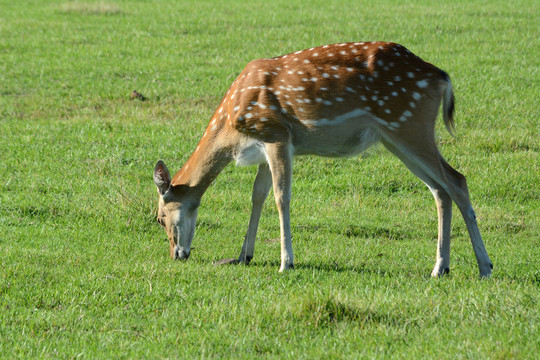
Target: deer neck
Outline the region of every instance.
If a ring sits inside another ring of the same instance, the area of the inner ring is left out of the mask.
[[[194,195],[200,198],[211,184],[232,159],[231,150],[224,144],[219,135],[221,131],[214,131],[217,129],[213,125],[208,127],[196,148],[188,160],[172,179],[172,186],[185,185],[192,189]]]

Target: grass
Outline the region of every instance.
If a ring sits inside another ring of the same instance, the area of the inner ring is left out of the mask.
[[[0,332],[0,358],[302,358],[458,358],[533,359],[539,352],[539,156],[539,91],[538,5],[532,1],[456,1],[446,4],[423,1],[248,2],[0,1]],[[424,185],[384,149],[376,148],[364,156],[340,160],[306,157],[295,159],[292,212],[296,270],[279,275],[278,219],[273,201],[268,201],[263,212],[255,257],[250,266],[212,266],[214,260],[237,257],[248,221],[250,192],[256,169],[228,166],[206,194],[201,205],[192,256],[187,263],[170,261],[164,231],[155,223],[156,195],[151,175],[156,159],[164,158],[171,169],[178,169],[195,147],[211,114],[234,77],[250,59],[272,56],[327,43],[361,40],[397,41],[451,74],[457,98],[457,136],[452,139],[438,123],[440,149],[451,164],[466,175],[483,236],[495,269],[491,280],[478,280],[476,263],[463,220],[454,211],[451,274],[443,279],[429,279],[435,256],[437,223],[434,201]],[[148,101],[129,100],[134,88],[146,96]]]

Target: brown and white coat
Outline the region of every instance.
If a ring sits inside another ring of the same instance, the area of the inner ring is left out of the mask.
[[[254,185],[252,198],[253,206],[246,236],[238,261],[248,263],[252,258],[259,219],[264,201],[272,186],[279,213],[281,233],[281,271],[292,268],[293,260],[289,211],[291,191],[293,157],[306,154],[335,157],[354,156],[379,141],[397,157],[430,188],[436,200],[439,222],[439,231],[436,263],[431,275],[438,276],[449,271],[450,238],[452,201],[456,203],[464,218],[472,241],[481,276],[490,276],[492,266],[482,241],[468,194],[465,178],[445,161],[436,146],[434,134],[435,122],[442,99],[444,123],[450,132],[453,127],[454,98],[450,79],[445,72],[424,61],[399,44],[384,42],[355,42],[320,46],[273,58],[255,60],[249,63],[232,84],[211,119],[197,147],[187,162],[172,178],[163,162],[156,164],[154,177],[160,196],[158,220],[166,229],[169,236],[171,258],[187,258],[190,253],[198,207],[205,190],[231,160],[240,165],[258,164],[259,168]]]

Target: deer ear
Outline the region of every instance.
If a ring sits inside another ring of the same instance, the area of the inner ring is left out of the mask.
[[[160,195],[164,195],[168,190],[170,186],[171,182],[171,177],[169,172],[166,166],[163,161],[159,160],[156,165],[155,168],[153,177],[159,193]]]

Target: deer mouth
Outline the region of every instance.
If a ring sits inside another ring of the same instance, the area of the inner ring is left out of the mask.
[[[178,249],[178,247],[175,251],[174,255],[174,259],[177,260],[186,260],[189,258],[190,254],[191,253],[187,252],[183,249]]]

